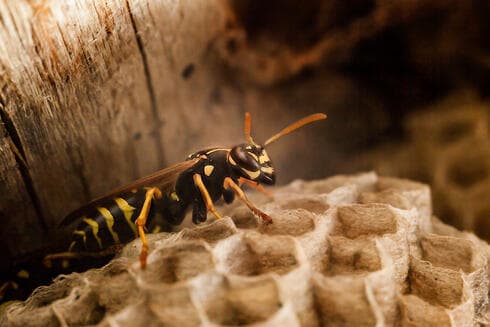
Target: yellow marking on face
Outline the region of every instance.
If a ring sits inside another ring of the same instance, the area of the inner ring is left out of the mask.
[[[73,234],[82,236],[84,244],[86,244],[86,233],[84,231],[80,230],[75,230],[73,233]]]
[[[260,170],[254,171],[250,171],[244,168],[240,168],[250,177],[248,178],[253,180],[260,176]]]
[[[97,242],[99,246],[99,248],[102,248],[102,242],[99,236],[98,237],[99,228],[99,224],[94,220],[90,218],[85,218],[87,217],[83,218],[83,221],[92,228],[93,235]]]
[[[236,163],[230,155],[228,157],[228,161],[234,166],[238,165]]]
[[[29,272],[25,270],[21,270],[15,275],[19,278],[25,279],[29,279],[30,277]]]
[[[204,172],[206,176],[210,176],[212,173],[214,169],[214,166],[210,165],[206,165],[204,168]]]
[[[114,232],[113,228],[114,222],[114,218],[108,209],[103,207],[98,207],[97,209],[103,216],[106,221],[106,223],[111,234],[113,238],[116,243],[119,243],[119,238],[116,232]]]
[[[171,193],[170,196],[172,200],[176,201],[180,201],[180,199],[176,192],[175,191]]]
[[[260,169],[262,172],[272,174],[274,172],[274,168],[272,167],[261,167],[261,169]]]
[[[133,231],[135,236],[137,236],[137,230],[136,226],[131,220],[133,213],[136,208],[130,205],[127,201],[122,198],[115,198],[114,200],[118,206],[121,211],[123,212],[125,219],[130,227]]]
[[[259,157],[259,161],[262,165],[262,163],[268,162],[270,161],[270,157],[269,159],[267,152],[263,151],[261,155]]]
[[[218,149],[213,149],[205,153],[208,154],[209,156],[209,154],[219,151],[224,151],[229,152],[230,150],[231,149],[221,148],[216,148]]]
[[[257,161],[259,160],[257,156],[256,154],[255,156],[255,154],[251,152],[246,152],[251,156]]]

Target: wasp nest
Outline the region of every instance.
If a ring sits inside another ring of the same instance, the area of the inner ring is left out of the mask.
[[[398,144],[375,150],[361,159],[366,168],[373,168],[385,174],[414,178],[426,181],[433,185],[435,212],[447,222],[461,229],[472,230],[483,239],[490,240],[490,204],[488,197],[490,190],[490,107],[468,93],[454,95],[424,110],[413,113],[406,121],[406,127],[411,139],[402,145]]]
[[[488,195],[490,191],[490,134],[489,130],[490,122],[489,116],[490,108],[476,101],[462,101],[457,98],[451,98],[426,112],[415,115],[409,120],[409,125],[413,138],[414,146],[420,158],[419,162],[423,163],[420,168],[427,176],[433,185],[435,202],[437,206],[437,210],[443,218],[447,218],[449,222],[460,228],[473,230],[480,236],[490,241],[490,204]]]
[[[297,181],[276,191],[274,201],[256,196],[255,202],[275,219],[272,225],[263,225],[243,206],[237,203],[219,209],[229,217],[172,234],[155,234],[151,239],[147,270],[141,271],[138,260],[140,241],[136,240],[124,248],[120,256],[101,269],[58,277],[52,285],[38,288],[27,301],[14,303],[4,306],[0,325],[5,326],[73,326],[88,325],[109,326],[211,326],[234,325],[275,326],[395,326],[468,326],[488,322],[489,246],[472,234],[459,232],[432,217],[430,190],[428,186],[406,180],[379,177],[373,173],[351,176],[339,176],[312,182]]]

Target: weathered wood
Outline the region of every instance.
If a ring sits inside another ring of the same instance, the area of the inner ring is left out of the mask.
[[[4,126],[0,124],[0,223],[2,227],[0,230],[0,243],[2,246],[2,260],[0,260],[0,269],[4,266],[8,266],[8,253],[22,254],[30,250],[29,244],[41,244],[45,237],[42,221],[39,221],[36,206],[33,202],[26,185],[24,181],[30,181],[23,174],[19,166],[11,149],[11,139],[7,134]]]
[[[4,114],[10,118],[12,130],[18,135],[18,145],[25,156],[34,194],[26,194],[23,179],[5,142],[1,143],[2,207],[14,208],[20,205],[26,212],[14,218],[23,222],[17,227],[30,237],[39,233],[40,221],[52,231],[66,213],[93,197],[101,194],[118,185],[183,159],[187,153],[201,146],[241,135],[240,131],[233,132],[233,125],[222,124],[231,117],[238,122],[243,113],[228,111],[213,106],[212,100],[219,81],[205,71],[216,67],[208,53],[209,45],[225,23],[225,13],[217,1],[157,1],[135,0],[129,1],[82,0],[66,2],[58,1],[29,1],[8,0],[0,2],[0,66],[3,72],[0,81],[0,97]],[[214,129],[203,133],[202,120],[210,121]],[[32,196],[36,197],[40,207],[37,213],[32,203]],[[2,220],[2,229],[11,228],[11,221]],[[20,239],[9,236],[8,242],[14,244]]]

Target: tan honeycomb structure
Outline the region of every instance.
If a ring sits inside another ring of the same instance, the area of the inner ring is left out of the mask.
[[[372,151],[360,159],[362,168],[374,169],[384,174],[422,180],[431,184],[434,195],[435,212],[445,221],[461,229],[471,230],[484,239],[490,241],[490,105],[480,100],[469,92],[455,94],[440,102],[410,115],[405,123],[410,139],[403,144],[395,144]]]
[[[0,326],[228,326],[233,325],[272,326],[473,326],[489,322],[488,302],[490,246],[472,234],[459,232],[432,217],[430,188],[426,185],[399,179],[378,177],[374,172],[349,176],[339,176],[312,182],[296,181],[287,186],[275,190],[275,201],[251,193],[255,203],[274,218],[273,225],[264,225],[238,202],[218,209],[228,217],[174,233],[152,234],[147,270],[141,271],[138,260],[140,241],[136,240],[125,247],[120,256],[102,268],[58,277],[52,285],[38,288],[27,301],[8,304],[1,309]]]
[[[451,223],[462,229],[474,230],[480,236],[490,240],[490,119],[490,107],[485,104],[474,99],[460,98],[455,96],[431,108],[430,110],[413,115],[408,122],[408,126],[411,132],[413,143],[421,164],[421,168],[430,179],[433,188],[437,210],[443,218],[450,219]]]

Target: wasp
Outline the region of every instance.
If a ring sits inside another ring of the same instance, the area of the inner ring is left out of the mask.
[[[100,257],[115,253],[124,244],[138,237],[141,239],[140,265],[143,270],[147,266],[148,244],[145,230],[161,229],[162,222],[155,219],[156,214],[160,215],[165,223],[172,225],[181,224],[187,212],[192,209],[192,221],[196,224],[206,221],[209,212],[217,218],[222,217],[213,204],[221,198],[227,203],[233,202],[236,197],[245,203],[248,208],[266,224],[272,223],[272,218],[251,203],[241,188],[243,183],[267,194],[262,185],[275,185],[276,177],[274,167],[265,148],[281,137],[307,124],[327,118],[325,114],[319,113],[308,116],[289,125],[261,144],[256,143],[251,136],[251,114],[245,112],[244,133],[246,142],[232,147],[219,147],[198,151],[188,156],[187,160],[132,182],[90,202],[66,216],[60,224],[60,228],[74,227],[67,251],[50,254],[44,257],[43,263],[49,267],[53,260],[66,260],[85,257]]]
[[[218,219],[222,217],[213,204],[221,198],[227,203],[233,202],[236,196],[257,216],[266,224],[272,223],[272,218],[251,203],[241,188],[243,183],[267,194],[262,185],[274,185],[276,180],[275,169],[265,148],[281,137],[311,122],[326,119],[326,115],[321,113],[310,115],[291,124],[272,136],[262,144],[255,143],[251,135],[251,114],[245,112],[244,133],[246,142],[232,147],[219,147],[198,151],[188,156],[187,160],[130,183],[94,200],[66,216],[59,225],[63,227],[77,224],[67,251],[46,256],[44,261],[49,264],[50,260],[63,258],[68,259],[86,255],[91,256],[103,255],[115,246],[127,243],[139,236],[142,243],[140,257],[141,268],[145,269],[148,252],[148,245],[145,230],[162,227],[153,219],[158,212],[166,223],[173,225],[181,224],[187,212],[191,209],[193,223],[198,224],[206,221],[208,211]]]

